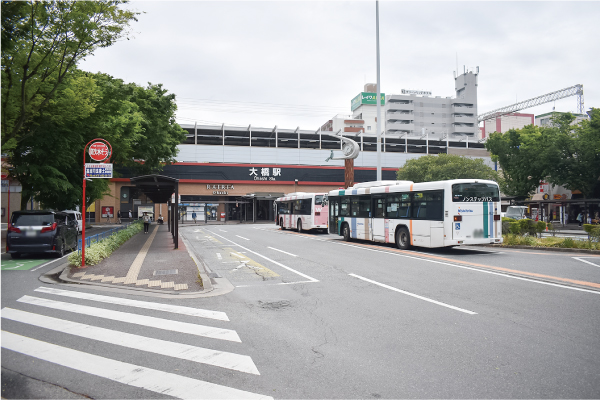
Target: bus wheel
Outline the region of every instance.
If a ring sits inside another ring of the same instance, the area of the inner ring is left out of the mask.
[[[395,238],[396,244],[399,249],[406,250],[410,247],[410,234],[408,230],[404,227],[402,227],[397,230]]]
[[[298,232],[302,232],[302,222],[299,218],[297,226],[297,230]]]
[[[349,225],[348,224],[344,224],[342,229],[342,233],[345,241],[349,242],[351,240],[350,233]]]
[[[280,228],[281,230],[285,230],[286,229],[283,223],[283,219],[280,219],[280,224],[279,222]]]

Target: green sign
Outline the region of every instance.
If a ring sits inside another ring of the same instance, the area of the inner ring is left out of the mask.
[[[361,93],[351,100],[351,110],[353,111],[360,106],[364,104],[372,105],[376,105],[376,101],[377,95],[376,93],[361,92]],[[385,105],[385,94],[380,92],[381,98],[381,105]]]

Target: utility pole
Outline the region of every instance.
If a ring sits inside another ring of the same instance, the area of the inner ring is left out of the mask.
[[[381,94],[380,83],[380,61],[379,38],[379,1],[377,0],[376,3],[376,45],[377,67],[377,96],[376,100],[377,108],[377,119],[376,123],[377,141],[377,181],[382,181],[381,158],[381,103],[380,98]]]

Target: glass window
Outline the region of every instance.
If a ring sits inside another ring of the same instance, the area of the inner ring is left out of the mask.
[[[374,201],[375,210],[374,211],[374,217],[377,218],[384,218],[385,216],[385,199],[383,198],[375,198]]]
[[[423,192],[417,192],[413,193],[413,200],[412,217],[413,219],[438,220],[443,220],[443,191],[425,191]]]
[[[341,198],[339,215],[342,216],[350,216],[350,202],[351,198],[349,197],[343,197]]]
[[[410,218],[410,193],[396,193],[394,194],[389,194],[386,198],[386,216],[389,218]]]
[[[483,202],[500,201],[499,194],[499,190],[497,184],[479,183],[461,183],[452,185],[452,198],[453,202]]]
[[[351,202],[351,217],[367,218],[371,218],[371,196],[368,195],[364,196],[353,196]]]

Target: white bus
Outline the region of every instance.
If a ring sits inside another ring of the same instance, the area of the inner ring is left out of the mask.
[[[328,220],[328,212],[327,193],[315,193],[295,192],[276,199],[274,204],[276,216],[276,224],[283,229],[296,229],[299,233],[303,230],[320,229],[326,232]]]
[[[501,213],[499,188],[496,182],[487,180],[459,179],[433,182],[414,183],[410,181],[384,181],[359,183],[348,189],[333,190],[329,192],[329,232],[343,236],[346,241],[353,239],[361,239],[387,243],[395,243],[399,249],[407,249],[412,246],[431,247],[441,247],[465,244],[479,244],[502,243]]]

